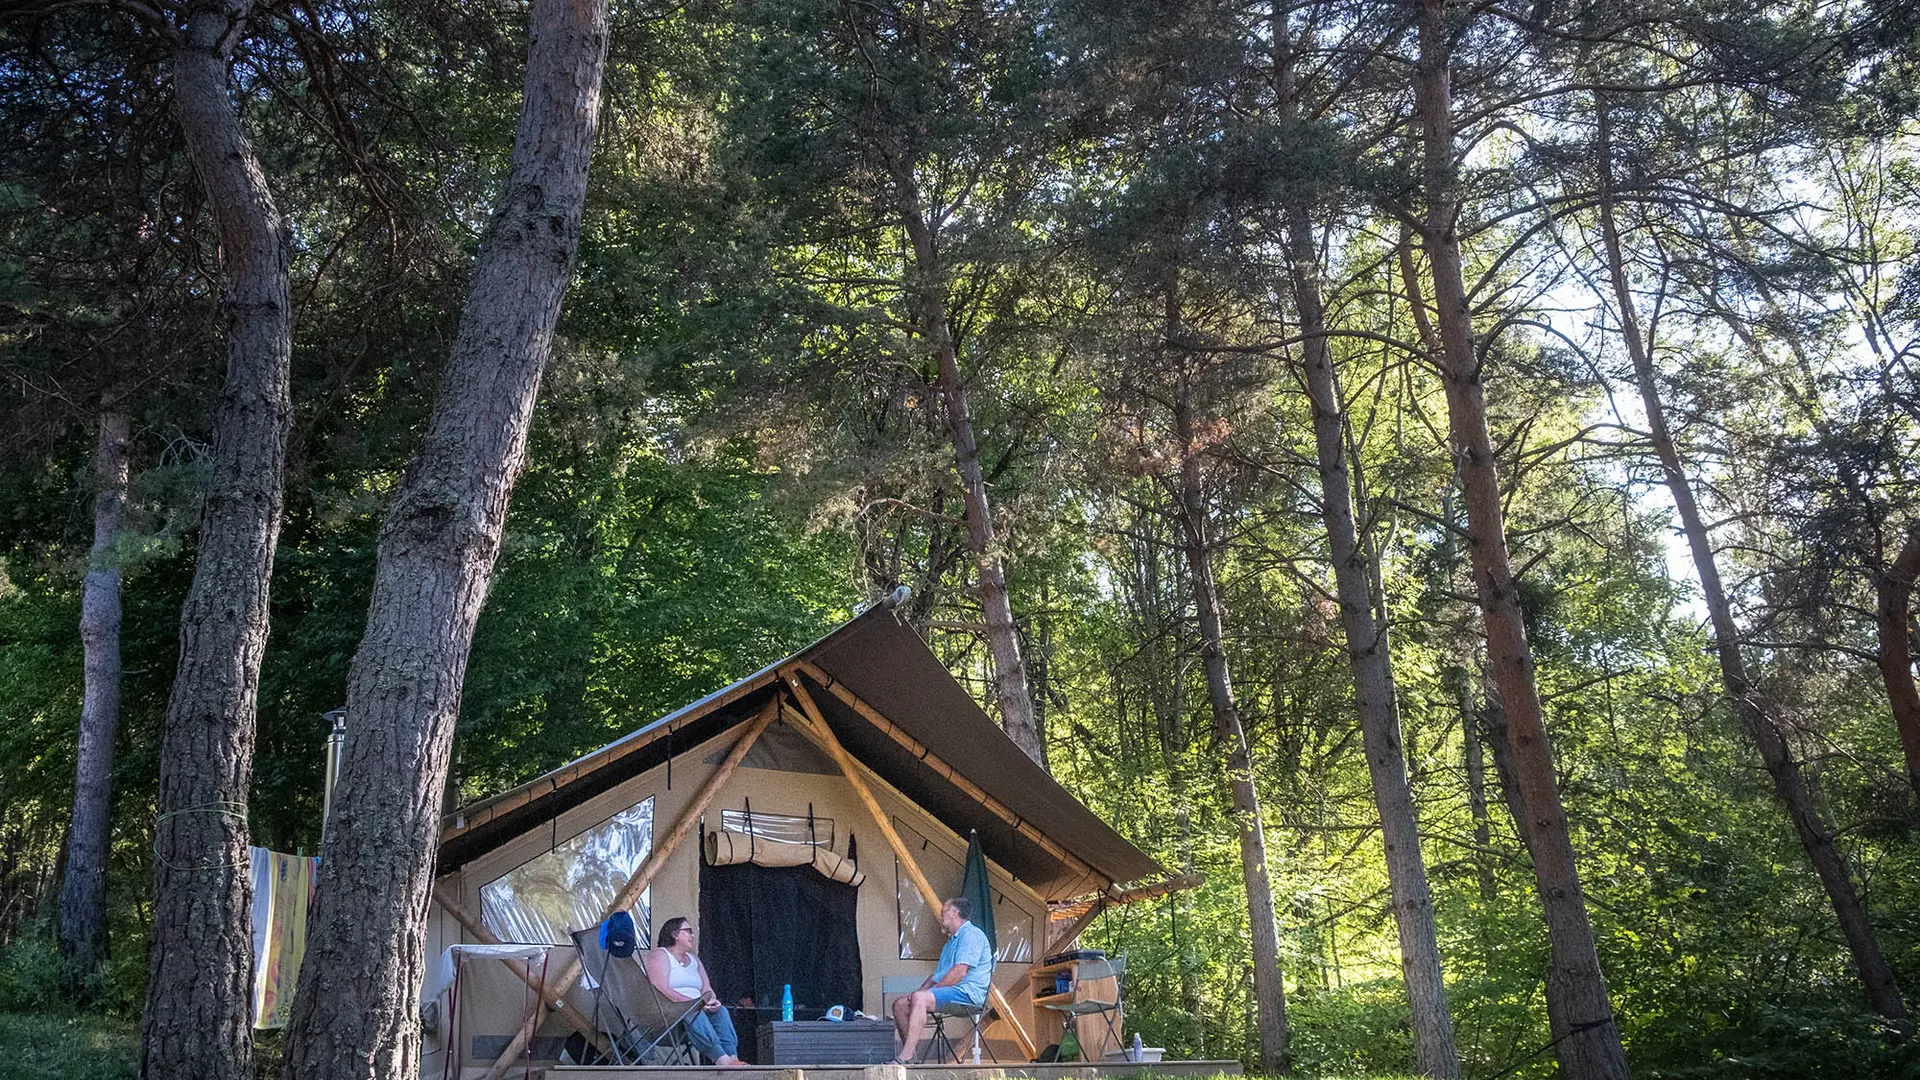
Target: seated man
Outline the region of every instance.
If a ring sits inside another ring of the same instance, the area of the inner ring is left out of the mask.
[[[986,935],[969,921],[971,903],[965,896],[945,900],[940,913],[940,924],[949,935],[935,971],[919,989],[894,1001],[892,1011],[901,1044],[895,1062],[908,1065],[923,1036],[928,1014],[936,1008],[958,1002],[977,1009],[985,1005],[994,962]]]

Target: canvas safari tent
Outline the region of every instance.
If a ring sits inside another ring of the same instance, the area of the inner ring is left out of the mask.
[[[999,937],[988,1046],[1001,1061],[1024,1061],[1060,1034],[1058,1017],[1031,1004],[1042,958],[1065,946],[1103,906],[1183,886],[1019,752],[887,602],[855,617],[805,649],[524,785],[457,811],[443,823],[425,977],[423,1075],[479,1077],[552,1061],[592,1008],[566,937],[618,906],[632,910],[644,943],[673,915],[692,916],[700,927],[700,951],[724,1001],[777,1009],[780,988],[791,984],[801,1020],[835,1003],[881,1016],[899,985],[931,974],[943,938],[932,899],[959,893],[968,835],[976,833],[988,860]],[[735,1009],[744,1052],[750,1056],[758,1021],[778,1014]]]

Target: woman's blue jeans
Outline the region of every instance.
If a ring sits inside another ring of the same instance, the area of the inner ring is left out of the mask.
[[[722,1057],[737,1056],[738,1044],[737,1036],[727,1008],[723,1006],[715,1010],[700,1009],[688,1018],[684,1024],[688,1037],[694,1048],[708,1059],[716,1062]]]

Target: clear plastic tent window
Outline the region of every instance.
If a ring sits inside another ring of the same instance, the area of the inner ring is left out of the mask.
[[[750,813],[744,810],[724,809],[721,816],[723,830],[750,835],[777,843],[818,845],[832,850],[835,844],[834,823],[833,818],[759,813]]]
[[[541,854],[481,888],[482,920],[503,942],[568,945],[570,931],[597,925],[620,891],[652,851],[654,799],[650,797]],[[632,910],[642,946],[651,944],[650,888],[644,892]]]
[[[946,939],[937,911],[929,907],[896,859],[896,903],[899,926],[900,959],[938,960]],[[1027,963],[1033,960],[1034,917],[1016,904],[1008,903],[1003,893],[995,887],[996,963]],[[931,885],[945,897],[958,894],[964,879],[964,866],[938,849],[909,825],[896,816],[892,821]]]

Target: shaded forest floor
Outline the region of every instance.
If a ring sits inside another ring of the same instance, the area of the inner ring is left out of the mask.
[[[129,1080],[137,1075],[139,1024],[138,1017],[80,1013],[0,1012],[0,1080]],[[281,1064],[278,1033],[267,1033],[256,1045],[256,1075],[262,1080],[277,1080]]]
[[[120,1080],[137,1076],[138,1019],[134,1017],[103,1016],[81,1013],[22,1013],[0,1012],[0,1080]],[[267,1033],[257,1047],[256,1073],[262,1080],[277,1077],[280,1063],[278,1033]],[[1405,1080],[1398,1076],[1375,1075],[1371,1076],[1342,1076],[1337,1080]],[[1331,1076],[1306,1080],[1336,1080]]]
[[[137,1075],[138,1019],[82,1014],[0,1013],[0,1080],[117,1080]]]

